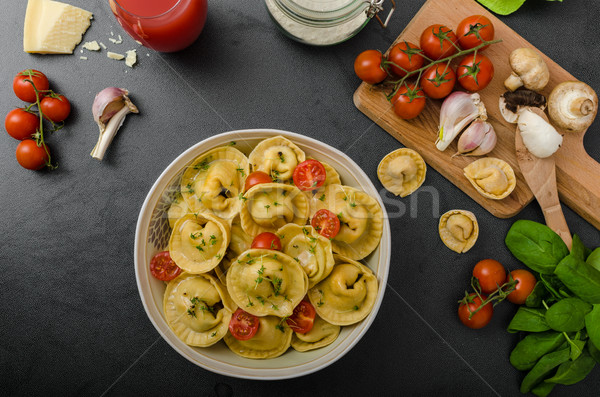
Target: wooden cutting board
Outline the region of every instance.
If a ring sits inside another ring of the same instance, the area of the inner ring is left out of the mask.
[[[427,27],[436,23],[444,24],[454,29],[462,19],[470,15],[486,15],[495,26],[495,38],[504,40],[487,48],[483,53],[494,62],[495,74],[491,83],[479,93],[487,109],[488,121],[493,125],[498,136],[497,146],[488,156],[501,158],[512,166],[517,176],[517,186],[510,196],[502,200],[487,199],[478,193],[463,175],[463,167],[478,158],[454,156],[456,149],[456,139],[445,152],[440,152],[435,146],[442,100],[428,100],[426,107],[416,119],[405,121],[395,115],[381,88],[362,83],[356,91],[353,98],[356,107],[403,144],[419,152],[426,162],[495,216],[506,219],[517,214],[534,198],[521,173],[517,163],[515,149],[515,125],[507,123],[501,116],[498,105],[499,96],[506,91],[502,83],[511,71],[508,58],[513,49],[521,47],[536,48],[477,3],[470,0],[428,0],[392,45],[403,39],[418,45],[421,32]],[[600,164],[588,155],[583,146],[584,132],[564,134],[563,146],[555,153],[558,188],[561,200],[600,230]],[[550,71],[550,80],[543,93],[547,98],[554,86],[562,81],[578,80],[538,50],[545,60]]]

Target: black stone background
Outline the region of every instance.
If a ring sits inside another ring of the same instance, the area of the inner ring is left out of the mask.
[[[87,54],[88,61],[79,60],[79,48],[74,55],[33,55],[22,52],[22,32],[26,1],[0,0],[0,115],[21,104],[11,90],[13,76],[24,68],[37,68],[48,74],[54,89],[67,95],[74,107],[65,129],[47,139],[60,166],[56,171],[33,172],[20,168],[14,157],[16,141],[0,132],[0,395],[149,395],[253,396],[272,395],[459,395],[463,396],[516,395],[523,374],[512,368],[507,357],[520,337],[504,331],[516,307],[507,302],[496,307],[495,317],[487,327],[476,332],[461,325],[456,316],[457,301],[467,288],[472,267],[480,258],[496,258],[512,269],[520,267],[502,242],[514,219],[544,220],[537,204],[533,203],[512,220],[496,219],[430,167],[424,187],[438,191],[441,205],[437,214],[427,193],[415,203],[409,199],[387,199],[390,213],[404,204],[405,215],[391,219],[393,245],[388,288],[377,318],[362,340],[344,357],[323,371],[295,379],[279,381],[251,381],[216,375],[186,361],[161,339],[148,319],[141,304],[134,275],[133,250],[136,221],[147,192],[164,168],[179,154],[197,142],[223,131],[251,128],[278,128],[311,136],[344,151],[364,169],[379,190],[376,168],[381,157],[401,145],[354,107],[351,97],[359,83],[352,70],[355,55],[368,48],[385,50],[416,13],[424,1],[402,0],[386,31],[373,22],[349,42],[326,48],[314,48],[288,39],[272,23],[262,1],[210,0],[207,25],[199,40],[187,50],[170,55],[139,48],[139,64],[132,70],[106,57],[105,52]],[[529,0],[517,13],[500,19],[577,77],[600,91],[599,2],[592,0],[565,0],[561,3]],[[95,94],[107,86],[128,87],[142,114],[129,117],[101,163],[89,157],[98,133],[90,111]],[[437,234],[438,214],[454,208],[468,209],[476,213],[482,231],[478,242],[468,254],[458,255],[444,247]],[[119,52],[138,47],[116,23],[105,0],[69,1],[93,12],[94,20],[84,39],[109,43],[110,31],[123,36],[124,44],[110,46]],[[557,386],[554,396],[598,396],[600,388],[600,369],[596,368],[585,381],[571,387]],[[600,246],[600,232],[566,207],[567,224],[590,247]],[[600,137],[598,121],[589,130],[584,142],[591,156],[600,161]]]

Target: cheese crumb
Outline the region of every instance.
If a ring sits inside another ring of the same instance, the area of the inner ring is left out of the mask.
[[[107,53],[107,57],[116,60],[121,60],[125,58],[125,56],[121,54],[116,53],[109,51]]]
[[[83,60],[87,60],[88,58],[85,56],[80,56],[79,59]]]
[[[122,43],[122,39],[116,40],[118,39],[110,38],[109,37],[109,41],[110,41],[114,44],[120,44]]]
[[[126,51],[127,56],[126,57],[125,62],[127,66],[132,67],[137,61],[137,54],[135,49],[131,50]]]
[[[105,45],[101,42],[99,43],[102,48],[106,50],[107,49],[106,45]]]
[[[83,48],[90,51],[98,51],[100,50],[100,46],[96,40],[90,42],[86,42],[83,44]],[[80,51],[83,52],[83,51],[84,50]]]

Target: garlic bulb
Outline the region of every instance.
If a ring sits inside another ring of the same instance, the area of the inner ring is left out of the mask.
[[[497,136],[493,127],[490,123],[482,120],[475,120],[461,135],[458,142],[458,153],[467,156],[479,156],[484,155],[493,150],[497,142]]]
[[[557,151],[562,143],[563,137],[558,133],[554,127],[547,122],[540,116],[536,114],[527,108],[519,109],[518,116],[518,126],[524,143],[528,150],[534,155],[539,158],[545,158],[550,156]]]
[[[479,94],[475,93],[471,94],[459,91],[455,91],[446,98],[442,104],[440,114],[440,123],[438,137],[436,142],[436,146],[440,151],[444,151],[461,131],[467,125],[477,118],[484,120],[488,119],[485,106],[481,100]]]

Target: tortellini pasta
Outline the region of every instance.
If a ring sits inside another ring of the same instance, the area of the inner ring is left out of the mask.
[[[171,257],[179,267],[188,272],[197,274],[207,272],[215,268],[222,259],[230,242],[230,229],[228,224],[221,219],[213,215],[207,214],[188,214],[179,219],[175,224],[169,242],[169,252]]]
[[[308,291],[308,296],[318,315],[328,322],[335,325],[349,325],[359,322],[369,314],[375,303],[378,292],[378,282],[376,277],[369,268],[355,261],[336,254],[335,259],[336,263],[329,276]]]
[[[188,345],[205,347],[213,345],[223,338],[227,332],[230,319],[237,307],[222,284],[212,276],[207,274],[195,275],[183,273],[168,283],[164,296],[163,308],[168,325],[178,337]]]
[[[232,147],[221,147],[209,151],[195,160],[184,172],[181,181],[181,193],[191,212],[206,212],[214,214],[224,219],[230,220],[238,214],[241,206],[239,195],[243,190],[245,178],[249,173],[249,163],[247,157],[240,151]]]
[[[261,141],[249,155],[249,160],[253,171],[261,171],[270,175],[274,181],[284,183],[291,182],[294,169],[300,163],[304,161],[306,157],[304,152],[296,145],[285,137],[277,136]]]
[[[290,316],[296,306],[305,295],[308,289],[308,278],[300,264],[286,254],[276,251],[264,249],[250,249],[239,256],[237,260],[232,263],[226,276],[227,288],[235,303],[246,311],[256,316],[274,315],[281,317]]]
[[[284,320],[276,316],[266,316],[258,318],[259,322],[259,326],[256,334],[250,340],[239,340],[235,338],[229,333],[223,339],[232,352],[246,358],[257,359],[263,359],[274,358],[280,356],[290,347],[293,331],[288,327],[283,327]]]
[[[331,247],[331,242],[326,238],[320,235],[310,226],[301,226],[293,224],[289,224],[279,229],[277,233],[281,240],[283,252],[298,262],[307,274],[310,288],[329,275],[334,265],[334,260]]]
[[[374,251],[380,241],[383,230],[383,212],[378,202],[366,193],[352,187],[340,185],[327,185],[318,200],[320,204],[315,208],[323,207],[337,215],[340,221],[340,229],[338,233],[332,240],[333,251],[354,260],[362,259]]]
[[[442,215],[439,222],[439,233],[442,240],[445,245],[452,250],[459,253],[465,253],[473,247],[479,235],[479,229],[477,220],[475,216],[472,212],[464,210],[451,210]]]
[[[312,329],[308,332],[303,334],[303,333],[294,332],[291,343],[292,348],[298,351],[303,352],[320,348],[328,345],[334,342],[339,335],[341,328],[339,325],[334,325],[327,322],[317,315],[316,315]]]
[[[516,179],[514,171],[508,163],[501,159],[490,157],[486,157],[475,161],[464,168],[464,175],[476,190],[485,197],[498,200],[505,198],[513,191],[516,186]]]
[[[417,190],[421,186],[425,179],[426,173],[426,165],[422,157],[416,151],[406,148],[402,148],[394,151],[385,156],[380,163],[377,170],[378,177],[382,184],[387,190],[396,195],[401,197],[405,197]]]
[[[304,194],[295,186],[276,183],[265,183],[256,185],[250,189],[245,193],[243,203],[240,214],[241,224],[244,231],[251,236],[255,236],[260,233],[265,232],[275,232],[286,224],[293,223],[300,225],[306,224],[309,210],[308,200]]]

